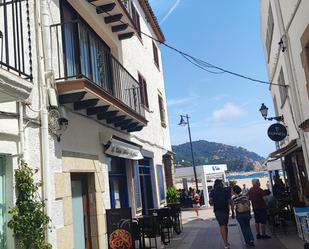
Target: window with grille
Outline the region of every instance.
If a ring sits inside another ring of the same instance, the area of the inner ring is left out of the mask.
[[[266,42],[266,46],[268,62],[269,62],[271,47],[273,35],[274,25],[273,13],[272,12],[271,5],[269,5],[268,18],[267,25]]]
[[[154,44],[154,40],[152,43],[153,47],[153,51],[154,61],[155,65],[159,68],[159,60],[158,53],[158,49],[155,43]]]
[[[162,96],[159,93],[158,98],[159,108],[160,114],[161,124],[165,129],[166,125],[166,121],[164,103]]]
[[[279,88],[281,103],[281,109],[284,104],[287,97],[287,87],[283,87],[285,86],[285,81],[283,72],[282,68],[281,68],[278,79],[278,84],[280,84]]]
[[[131,4],[131,13],[133,22],[136,28],[138,34],[141,39],[141,32],[140,17],[139,12],[138,14],[137,10],[134,5],[132,1]]]
[[[141,102],[145,107],[149,108],[148,96],[147,91],[147,84],[145,79],[142,75],[138,74],[139,84],[140,88]]]

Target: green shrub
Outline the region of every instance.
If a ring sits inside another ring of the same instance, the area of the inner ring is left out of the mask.
[[[174,187],[169,187],[167,190],[167,203],[170,204],[174,204],[179,203],[180,199],[180,195],[176,188]]]
[[[44,212],[44,208],[45,206],[44,201],[40,200],[38,193],[38,189],[42,186],[42,182],[35,183],[33,179],[34,172],[26,163],[22,162],[18,170],[15,171],[15,181],[17,193],[17,200],[15,206],[10,208],[9,212],[12,216],[12,218],[8,223],[8,227],[13,230],[14,237],[18,246],[23,249],[52,249],[51,245],[44,240],[50,219]]]

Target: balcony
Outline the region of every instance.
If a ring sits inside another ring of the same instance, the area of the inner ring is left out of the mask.
[[[134,78],[120,63],[110,52],[109,48],[101,38],[85,23],[81,21],[70,21],[50,26],[53,44],[52,52],[53,64],[55,71],[56,82],[60,103],[72,105],[75,111],[83,112],[87,115],[97,119],[125,131],[130,132],[140,131],[147,123],[145,116],[145,111],[141,102],[141,95],[139,84]]]
[[[31,36],[29,13],[29,6],[28,1],[18,0],[12,0],[10,1],[0,1],[0,102],[17,101],[22,101],[28,98],[32,89],[32,69]]]

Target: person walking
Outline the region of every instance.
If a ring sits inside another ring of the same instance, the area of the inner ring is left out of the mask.
[[[209,204],[213,207],[215,215],[216,218],[219,224],[220,228],[221,235],[224,243],[224,248],[227,249],[229,248],[228,237],[228,226],[230,208],[231,200],[231,192],[230,188],[224,187],[222,180],[218,179],[214,181],[214,187],[209,196]]]
[[[250,247],[251,246],[255,246],[254,242],[254,238],[251,230],[250,223],[251,216],[250,211],[250,202],[248,198],[246,193],[242,193],[242,189],[237,185],[235,185],[232,190],[233,191],[232,204],[232,210],[236,210],[236,218],[240,226],[246,245]]]
[[[193,208],[196,213],[197,217],[199,217],[199,213],[200,201],[200,197],[198,193],[194,190],[193,189],[192,198],[192,202]]]
[[[249,190],[246,186],[246,184],[243,184],[242,194],[245,195],[247,195],[249,191]]]
[[[260,183],[259,179],[253,179],[252,182],[253,187],[249,189],[249,200],[251,201],[253,209],[255,221],[256,231],[257,233],[256,238],[259,239],[267,239],[272,238],[268,235],[266,235],[266,229],[267,213],[267,209],[266,204],[264,199],[265,193],[260,187]]]

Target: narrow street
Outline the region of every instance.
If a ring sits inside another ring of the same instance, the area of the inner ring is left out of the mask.
[[[168,248],[171,249],[222,249],[224,248],[221,238],[217,221],[215,221],[211,208],[206,210],[201,210],[200,219],[197,219],[194,212],[190,211],[185,211],[182,213],[183,217],[184,227],[183,233],[178,236],[176,235]],[[297,238],[297,234],[294,227],[289,227],[284,231],[279,230],[274,234],[272,234],[272,239],[255,241],[255,249],[303,249],[303,242]],[[229,227],[229,240],[231,245],[230,249],[238,249],[247,248],[244,243],[241,232],[236,220],[230,220]],[[254,223],[252,223],[253,234],[255,234]]]

